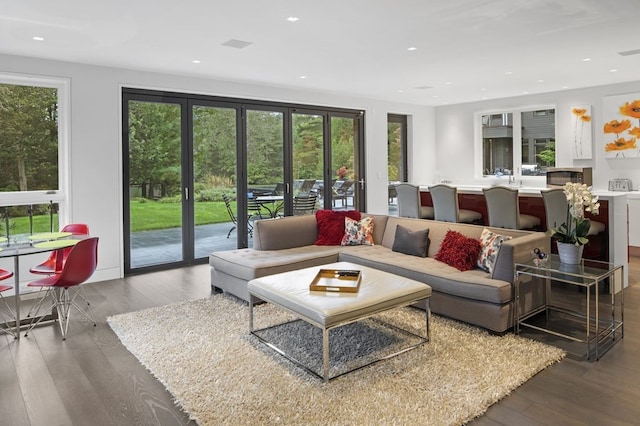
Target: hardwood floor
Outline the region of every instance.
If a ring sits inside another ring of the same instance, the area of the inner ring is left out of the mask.
[[[173,404],[171,396],[122,345],[106,323],[106,318],[113,315],[186,300],[206,297],[210,294],[209,265],[191,267],[92,284],[85,287],[98,323],[96,328],[78,317],[72,318],[67,339],[62,342],[57,326],[48,325],[35,329],[29,337],[18,340],[0,334],[0,425],[178,425],[195,424]],[[640,293],[640,259],[634,258],[630,266],[630,285],[625,294],[625,338],[595,363],[568,359],[546,369],[489,409],[487,414],[471,423],[475,425],[608,424],[638,424],[640,417]]]

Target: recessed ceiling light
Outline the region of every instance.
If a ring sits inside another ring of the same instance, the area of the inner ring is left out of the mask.
[[[404,90],[400,89],[396,91],[398,92],[396,93],[404,93]]]
[[[505,75],[511,75],[514,73],[511,71],[507,71],[506,70]]]
[[[522,94],[529,94],[529,92],[527,91],[523,91]]]
[[[542,79],[537,80],[538,83],[542,83],[545,81]]]
[[[298,77],[301,79],[305,79],[308,77],[306,75],[302,75]]]
[[[569,87],[570,86],[565,86],[567,85],[561,87],[564,89],[568,89]]]
[[[299,18],[294,16],[291,16],[286,19],[291,22],[295,22],[299,20]]]
[[[449,85],[453,85],[453,82],[447,82],[444,84]]]
[[[413,51],[417,50],[417,48],[412,46],[412,47],[407,48],[408,51]]]
[[[432,98],[437,99],[438,97],[438,95],[433,95]]]
[[[191,61],[193,62],[191,63],[197,64],[201,63],[201,61],[196,59]]]
[[[37,41],[44,41],[44,38],[40,36],[35,36],[31,38],[34,40]]]
[[[488,89],[485,88],[481,88],[480,91],[485,91]]]
[[[591,61],[591,58],[583,58],[582,61],[585,62]]]
[[[614,73],[612,72],[617,72],[617,69],[610,69],[609,72]]]

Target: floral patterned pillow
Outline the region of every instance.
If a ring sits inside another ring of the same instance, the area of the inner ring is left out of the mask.
[[[374,221],[374,217],[368,216],[359,221],[355,220],[345,216],[345,233],[340,244],[343,246],[364,245],[374,245],[373,237]]]
[[[497,234],[485,228],[480,236],[481,250],[478,257],[477,266],[487,272],[492,273],[496,259],[503,241],[511,239],[513,237]]]

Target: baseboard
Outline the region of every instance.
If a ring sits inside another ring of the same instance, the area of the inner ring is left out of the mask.
[[[630,246],[628,247],[629,251],[629,256],[640,257],[640,247],[632,246]]]

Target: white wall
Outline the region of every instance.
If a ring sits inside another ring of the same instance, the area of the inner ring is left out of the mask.
[[[435,162],[435,108],[405,104],[396,104],[368,99],[344,96],[334,93],[305,91],[146,72],[86,65],[6,55],[0,55],[0,73],[10,73],[69,78],[71,82],[71,103],[70,188],[71,202],[70,221],[90,223],[92,234],[100,237],[99,264],[92,281],[120,278],[123,274],[121,131],[121,86],[138,87],[244,98],[362,109],[366,110],[365,121],[367,184],[367,211],[374,213],[387,213],[387,139],[386,122],[388,113],[401,113],[410,115],[411,131],[409,161],[412,181],[420,182],[430,178],[429,170]],[[23,282],[29,278],[21,266]]]
[[[474,113],[479,112],[536,105],[556,105],[556,144],[557,166],[566,167],[593,167],[594,188],[601,190],[608,190],[608,181],[613,178],[631,178],[637,190],[640,183],[640,158],[616,159],[606,159],[604,152],[605,139],[602,130],[604,125],[603,108],[603,99],[607,96],[640,92],[640,81],[628,83],[602,86],[479,102],[439,107],[436,109],[437,167],[436,179],[452,179],[454,183],[474,183]],[[593,160],[573,160],[571,150],[571,108],[584,105],[592,105]],[[436,180],[427,181],[422,184],[430,184]]]

